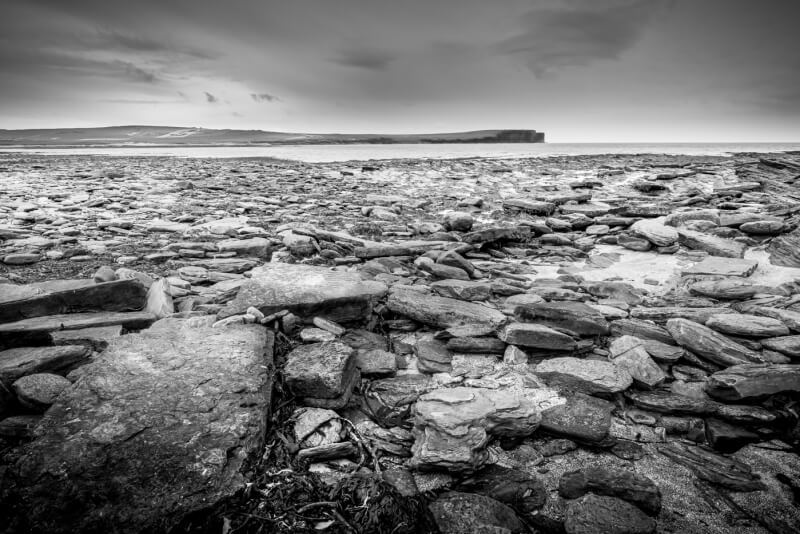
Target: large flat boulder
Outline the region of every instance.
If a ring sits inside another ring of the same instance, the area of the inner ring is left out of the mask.
[[[83,368],[79,380],[61,394],[35,431],[36,439],[22,449],[20,458],[7,475],[10,491],[4,503],[12,516],[10,531],[63,532],[166,532],[189,513],[214,505],[243,487],[245,481],[240,471],[246,459],[259,450],[266,428],[265,412],[269,403],[272,336],[261,326],[241,325],[212,329],[209,325],[193,326],[190,321],[167,318],[140,333],[120,337],[94,362]]]
[[[70,313],[107,311],[118,312],[139,310],[143,308],[147,291],[140,281],[133,279],[127,279],[95,284],[93,281],[76,280],[73,287],[55,286],[48,287],[40,284],[36,287],[24,287],[9,292],[12,297],[0,296],[0,322],[12,322],[33,317]]]
[[[450,298],[435,296],[418,291],[397,287],[392,290],[387,302],[387,307],[392,311],[433,327],[450,330],[453,335],[462,336],[478,336],[493,333],[507,321],[506,316],[498,310],[482,305]]]
[[[254,306],[265,314],[269,314],[286,309],[302,317],[322,316],[334,321],[346,322],[362,319],[370,313],[373,303],[387,292],[386,284],[373,281],[364,281],[357,273],[336,271],[321,267],[305,265],[278,263],[270,263],[254,269],[251,278],[242,284],[235,299],[226,306],[219,314],[219,319],[244,313],[250,306]]]

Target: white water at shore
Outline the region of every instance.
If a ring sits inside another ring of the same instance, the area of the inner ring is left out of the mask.
[[[800,150],[800,142],[792,143],[586,143],[494,144],[401,144],[303,145],[249,146],[150,146],[45,148],[13,147],[0,148],[0,152],[11,152],[56,155],[83,155],[206,158],[254,158],[265,157],[310,162],[331,162],[397,159],[450,159],[475,157],[505,159],[557,156],[571,156],[609,154],[634,154],[649,153],[706,156],[717,156],[740,152],[759,152],[764,153]]]

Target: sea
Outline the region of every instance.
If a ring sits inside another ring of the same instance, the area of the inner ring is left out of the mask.
[[[782,143],[545,143],[529,144],[525,143],[495,144],[366,144],[239,146],[138,146],[58,147],[32,147],[14,146],[0,148],[0,152],[58,155],[84,155],[201,158],[273,158],[314,163],[377,160],[410,159],[446,159],[479,158],[507,159],[612,154],[643,154],[647,153],[701,156],[722,156],[740,152],[770,153],[792,151],[800,151],[800,142]]]

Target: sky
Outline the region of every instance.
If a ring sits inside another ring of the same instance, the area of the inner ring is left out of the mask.
[[[487,129],[533,129],[545,132],[549,142],[800,142],[800,0],[115,0],[0,0],[0,128],[62,128],[135,124],[324,133],[427,133]]]

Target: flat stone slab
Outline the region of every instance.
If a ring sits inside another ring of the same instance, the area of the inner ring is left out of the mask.
[[[64,314],[30,318],[10,323],[0,324],[0,348],[14,346],[22,346],[18,343],[25,341],[39,341],[49,342],[51,332],[62,330],[73,330],[85,328],[120,325],[127,329],[135,330],[146,328],[155,322],[156,318],[152,313],[141,312],[108,312]]]
[[[113,342],[97,361],[84,367],[79,380],[60,395],[35,431],[36,440],[25,446],[17,463],[9,471],[7,482],[11,494],[6,502],[12,511],[11,531],[78,532],[166,532],[187,514],[209,506],[241,489],[245,481],[240,471],[246,458],[259,450],[266,428],[265,411],[269,405],[270,379],[267,369],[271,364],[273,339],[266,329],[256,325],[240,325],[211,329],[210,322],[194,327],[190,321],[167,318],[140,333],[123,336]]]
[[[391,311],[404,315],[421,323],[443,329],[447,329],[457,337],[486,335],[494,332],[507,321],[506,316],[496,309],[474,303],[443,297],[439,297],[416,291],[397,287],[393,290],[387,302],[387,306]]]
[[[682,271],[682,275],[709,275],[730,276],[747,277],[751,275],[758,266],[758,262],[754,260],[730,258],[723,258],[715,256],[710,256],[700,262]]]
[[[111,311],[116,312],[140,310],[144,307],[147,291],[140,281],[133,279],[127,279],[95,284],[92,280],[82,284],[75,281],[75,287],[62,288],[57,286],[51,289],[40,286],[35,288],[19,289],[14,292],[23,298],[15,299],[0,298],[0,322],[12,322],[34,317],[60,314],[84,312]]]
[[[254,269],[250,279],[242,284],[235,299],[226,306],[219,314],[220,319],[234,315],[243,314],[249,306],[254,306],[267,315],[281,310],[286,309],[302,317],[320,316],[338,322],[344,322],[362,319],[368,315],[374,302],[385,294],[388,289],[384,283],[362,280],[357,273],[334,271],[321,267],[294,264],[270,263]]]

